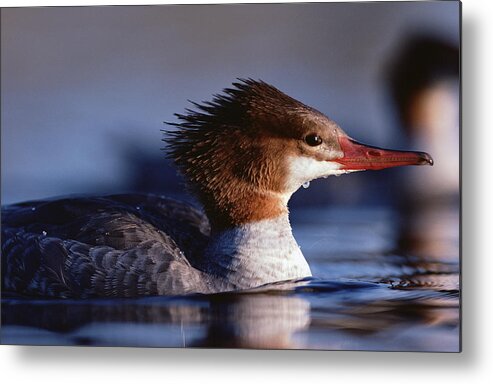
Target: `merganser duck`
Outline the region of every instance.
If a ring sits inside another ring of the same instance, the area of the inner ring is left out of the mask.
[[[196,110],[188,109],[186,114],[176,114],[178,122],[170,123],[175,129],[165,133],[168,153],[186,179],[191,190],[203,205],[205,214],[185,203],[158,196],[132,194],[95,197],[76,197],[21,203],[2,208],[2,290],[24,295],[65,298],[106,297],[128,297],[146,295],[177,295],[193,293],[212,293],[249,289],[275,282],[311,277],[310,268],[293,236],[288,216],[287,204],[292,194],[305,183],[317,178],[365,170],[377,170],[394,166],[434,164],[428,153],[388,150],[361,144],[346,135],[336,123],[320,112],[288,96],[265,82],[248,79],[239,81],[209,102],[195,104]]]

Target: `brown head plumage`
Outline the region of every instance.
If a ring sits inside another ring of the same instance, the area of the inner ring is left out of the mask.
[[[187,180],[193,192],[198,195],[214,225],[221,227],[240,224],[246,222],[279,215],[286,210],[285,204],[279,203],[279,196],[286,193],[285,184],[286,171],[284,161],[288,154],[297,150],[293,139],[302,139],[306,130],[303,123],[307,116],[315,116],[320,119],[326,119],[322,114],[283,93],[265,82],[248,79],[233,84],[234,87],[225,89],[223,94],[215,96],[211,102],[193,103],[197,110],[187,110],[187,114],[175,114],[181,122],[169,124],[178,128],[174,131],[168,131],[164,140],[168,145],[167,151]]]

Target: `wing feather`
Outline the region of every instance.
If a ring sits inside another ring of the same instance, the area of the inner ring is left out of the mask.
[[[31,202],[2,208],[2,288],[19,294],[63,297],[126,296],[177,294],[208,291],[204,274],[193,266],[208,236],[209,226],[204,215],[183,203],[155,196],[139,195],[114,195],[97,198],[90,197]]]

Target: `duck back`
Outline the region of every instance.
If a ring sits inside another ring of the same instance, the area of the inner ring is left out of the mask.
[[[56,297],[82,297],[107,296],[130,297],[145,295],[184,294],[194,292],[208,292],[207,279],[203,272],[196,268],[209,236],[209,225],[206,216],[186,203],[153,195],[122,194],[97,197],[78,196],[52,200],[34,201],[2,207],[2,290],[20,295]]]

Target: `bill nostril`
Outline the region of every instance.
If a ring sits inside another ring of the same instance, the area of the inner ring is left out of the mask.
[[[367,153],[368,155],[378,157],[381,155],[380,152],[379,152],[375,150],[369,150]]]

